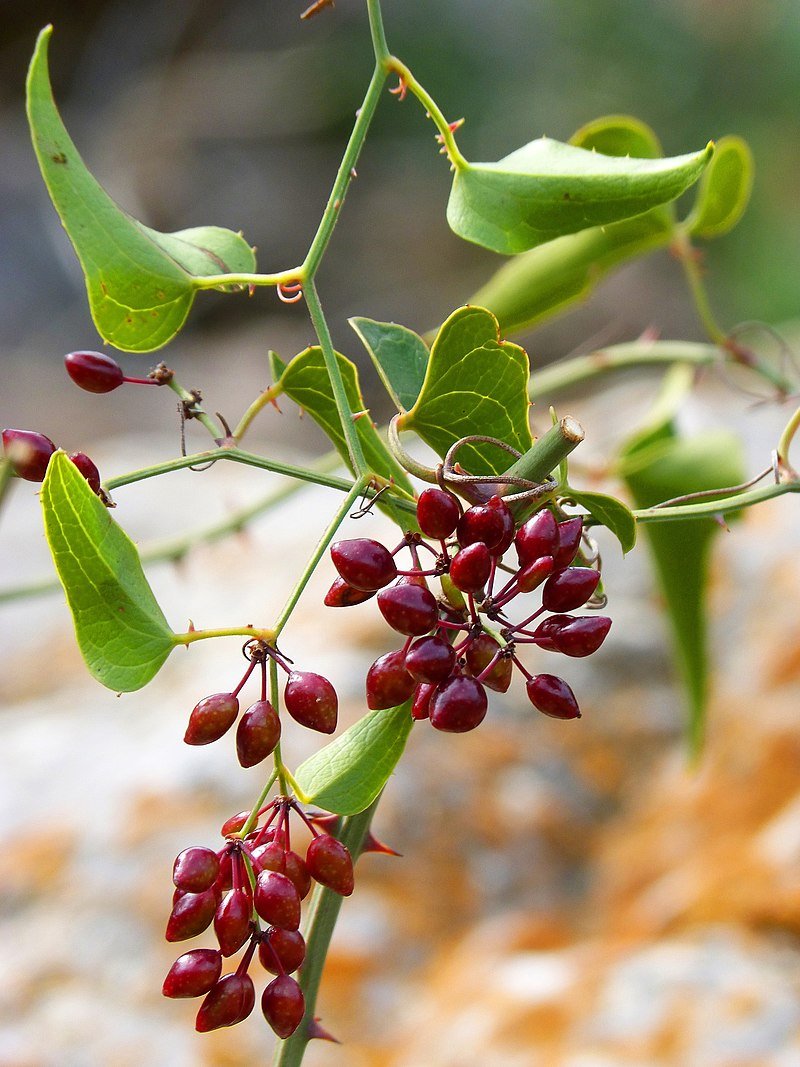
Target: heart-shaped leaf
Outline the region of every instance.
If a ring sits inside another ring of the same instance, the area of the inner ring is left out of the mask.
[[[716,143],[714,155],[699,184],[696,203],[685,225],[692,236],[705,239],[721,236],[731,230],[739,220],[747,207],[752,189],[754,168],[752,154],[746,142],[738,136],[725,136]]]
[[[339,815],[353,815],[367,808],[383,789],[402,754],[413,724],[409,701],[396,708],[370,712],[331,743],[316,752],[297,769],[295,777],[307,801]]]
[[[595,521],[610,530],[617,538],[624,554],[634,547],[636,540],[636,521],[630,509],[621,501],[609,495],[591,491],[577,490],[570,486],[565,492],[567,496],[586,509]]]
[[[90,672],[102,683],[115,691],[130,692],[143,687],[158,671],[175,645],[175,638],[144,575],[137,550],[64,452],[58,451],[51,458],[41,492],[46,538],[73,617],[78,645]]]
[[[150,229],[122,211],[90,174],[64,126],[53,99],[48,70],[48,46],[53,27],[46,27],[39,36],[27,80],[27,108],[34,148],[47,189],[82,265],[92,317],[103,340],[125,351],[150,352],[166,344],[183,326],[203,277],[249,272],[255,270],[254,252],[240,234],[218,227],[198,227],[166,235]]]
[[[348,321],[362,341],[398,410],[407,411],[414,405],[422,388],[429,357],[428,349],[421,337],[406,327],[393,323],[385,323],[361,317],[354,317]]]
[[[287,364],[278,382],[280,390],[307,412],[328,436],[344,460],[350,465],[349,453],[321,349],[316,345],[300,353]],[[365,408],[356,366],[344,356],[336,353],[348,402],[352,411],[360,414],[355,423],[367,463],[372,471],[394,482],[411,494],[413,491],[407,475],[391,454]]]
[[[688,736],[691,749],[696,754],[702,745],[708,690],[706,595],[709,557],[713,541],[721,528],[711,518],[648,524],[644,527],[672,632],[677,663],[683,680],[689,707]],[[621,456],[620,470],[637,506],[645,508],[680,495],[738,484],[744,480],[740,441],[726,431],[711,431],[690,439],[678,438],[672,419],[639,433],[626,447]]]
[[[442,326],[433,344],[422,388],[414,406],[398,420],[400,429],[412,429],[442,457],[456,441],[465,436],[477,434],[498,438],[524,454],[531,448],[532,440],[528,419],[528,396],[529,360],[523,348],[506,341],[500,341],[497,320],[486,308],[468,306],[456,310]],[[468,444],[459,451],[458,461],[468,472],[481,475],[501,473],[510,466],[508,454],[490,444]]]
[[[699,153],[664,159],[641,159],[606,155],[541,137],[495,163],[462,164],[456,170],[447,211],[448,222],[456,235],[502,254],[521,253],[553,239],[591,227],[622,221],[675,199],[698,179],[714,151],[711,144]]]

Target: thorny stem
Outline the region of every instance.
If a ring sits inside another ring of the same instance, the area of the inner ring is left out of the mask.
[[[241,440],[256,415],[267,405],[276,401],[277,397],[281,395],[283,390],[277,382],[268,387],[254,400],[243,414],[232,435],[237,442]]]
[[[241,627],[190,630],[184,633],[174,633],[173,638],[174,645],[187,645],[203,640],[231,636],[244,636],[253,640],[262,641],[270,645],[274,643],[275,635],[272,630],[249,625]]]
[[[206,413],[201,404],[199,395],[186,389],[177,381],[173,375],[167,381],[168,386],[179,397],[187,418],[195,419],[203,425],[215,441],[222,440],[225,436],[220,426]]]
[[[459,149],[455,140],[453,130],[436,102],[418,81],[407,66],[395,56],[390,56],[386,61],[387,70],[394,72],[425,108],[427,113],[437,127],[448,157],[453,166],[457,170],[464,170],[470,165]]]
[[[316,1000],[329,945],[343,900],[341,896],[331,890],[318,886],[312,896],[305,926],[305,936],[307,947],[306,957],[299,975],[299,981],[305,997],[306,1009],[303,1020],[293,1035],[286,1040],[278,1043],[272,1067],[298,1067],[302,1062],[306,1047],[310,1038],[310,1028],[315,1016]],[[364,811],[343,820],[336,835],[349,850],[355,863],[363,848],[373,815],[379,803],[380,796]]]
[[[280,740],[273,751],[273,761],[281,795],[287,795],[286,769],[282,759]],[[275,709],[279,711],[279,692],[277,668],[277,661],[270,655],[269,662],[270,696],[270,701]]]
[[[687,363],[697,366],[746,365],[778,389],[782,396],[791,393],[797,386],[777,372],[770,364],[752,353],[745,362],[740,354],[730,348],[713,344],[669,340],[663,341],[641,340],[614,345],[585,355],[565,360],[544,368],[532,376],[528,392],[532,399],[547,398],[567,388],[587,382],[605,373],[628,368]]]
[[[764,501],[787,493],[800,492],[800,481],[788,481],[724,498],[693,504],[641,509],[632,512],[638,523],[652,523],[720,516],[758,504]]]

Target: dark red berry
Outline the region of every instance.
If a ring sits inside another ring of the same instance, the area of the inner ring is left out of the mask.
[[[500,657],[496,658],[501,648],[498,642],[488,634],[482,633],[472,640],[466,650],[465,658],[470,672],[476,679],[481,674],[481,684],[490,689],[500,692],[506,692],[510,686],[512,678],[512,662],[510,657]],[[487,669],[494,659],[495,662],[489,671]]]
[[[279,975],[264,989],[261,1002],[263,1014],[271,1027],[278,1037],[284,1040],[291,1036],[301,1023],[305,1012],[305,1002],[301,988],[295,980],[288,975]]]
[[[544,509],[538,512],[524,523],[514,537],[520,565],[524,566],[543,556],[554,556],[559,544],[559,530],[558,525],[551,511]]]
[[[197,1032],[205,1032],[239,1023],[249,1016],[255,1004],[255,989],[251,978],[247,974],[232,973],[224,976],[209,991],[198,1012],[195,1025]]]
[[[280,740],[281,732],[280,718],[272,704],[265,700],[256,702],[247,709],[237,727],[236,742],[238,760],[243,767],[250,767],[256,765],[272,753]]]
[[[195,949],[180,956],[171,967],[162,985],[162,995],[171,998],[190,998],[204,995],[215,985],[219,978],[222,964],[222,955],[218,950],[208,949]]]
[[[505,533],[505,525],[498,511],[485,505],[474,505],[465,511],[458,523],[456,534],[458,542],[462,548],[479,542],[485,544],[488,549],[493,549],[501,543]]]
[[[242,888],[233,888],[223,899],[217,908],[214,919],[214,929],[222,954],[227,957],[236,952],[247,940],[250,934],[252,903],[249,893]]]
[[[428,488],[421,493],[417,502],[417,519],[420,529],[425,536],[440,540],[447,538],[456,528],[461,513],[461,509],[457,499],[454,495],[444,490],[436,488]]]
[[[208,928],[212,921],[217,907],[217,897],[213,888],[197,893],[184,892],[174,903],[167,925],[165,939],[170,942],[185,940],[198,935]]]
[[[2,439],[5,456],[9,461],[14,474],[23,479],[35,482],[43,481],[50,458],[56,450],[55,444],[46,436],[37,432],[9,428],[2,431]]]
[[[556,637],[560,629],[576,617],[564,614],[556,614],[545,619],[539,624],[534,632],[537,646],[548,651],[559,652],[560,650],[556,643]]]
[[[342,579],[353,588],[364,591],[374,591],[387,585],[397,577],[397,568],[389,551],[380,543],[372,539],[362,538],[341,541],[334,543],[330,550],[333,562]]]
[[[176,887],[187,892],[198,893],[211,888],[220,873],[220,866],[219,859],[216,853],[210,849],[202,846],[193,846],[182,851],[175,860],[173,870],[173,881]]]
[[[225,821],[220,830],[221,836],[226,837],[238,833],[243,827],[247,821],[251,813],[247,810],[235,814]]]
[[[378,593],[378,606],[387,623],[396,631],[407,636],[420,636],[430,631],[434,626],[438,618],[438,607],[435,597],[426,587],[412,583],[399,583]]]
[[[98,469],[92,460],[85,453],[80,452],[71,454],[69,458],[80,472],[87,482],[89,486],[95,494],[99,494],[101,487],[101,481]]]
[[[366,591],[355,589],[338,576],[332,584],[324,599],[324,605],[331,607],[347,607],[362,603],[370,599],[375,595],[375,591]]]
[[[231,693],[217,693],[202,699],[195,707],[190,716],[184,738],[185,743],[196,746],[209,744],[222,737],[233,724],[239,711],[239,700]]]
[[[474,679],[465,675],[456,675],[440,686],[430,700],[429,713],[431,724],[437,729],[447,732],[466,732],[475,728],[481,723],[487,711],[488,701],[484,687]]]
[[[349,896],[354,890],[354,875],[352,859],[349,850],[332,835],[320,834],[310,842],[306,856],[306,865],[312,877],[319,883],[343,896]]]
[[[414,677],[407,670],[405,664],[405,655],[401,649],[380,656],[370,667],[366,677],[366,693],[368,707],[372,710],[382,710],[396,707],[404,702],[411,696],[416,684]]]
[[[287,875],[277,871],[265,870],[257,878],[254,900],[256,911],[269,924],[287,930],[297,930],[300,922],[301,902],[297,889]]]
[[[544,585],[542,596],[542,604],[549,611],[562,613],[570,611],[583,605],[592,596],[600,580],[599,572],[591,568],[569,567],[551,576]]]
[[[271,927],[262,938],[259,948],[259,959],[263,967],[272,974],[280,974],[282,969],[284,973],[290,974],[299,969],[305,959],[306,949],[305,940],[299,931],[288,931],[275,927]]]
[[[558,651],[571,657],[583,657],[593,654],[602,644],[610,629],[612,620],[608,617],[598,616],[585,616],[574,618],[569,617],[569,622],[557,628],[551,637]]]
[[[251,856],[255,869],[259,873],[263,870],[276,871],[286,875],[294,885],[301,899],[307,897],[311,884],[311,877],[302,858],[293,851],[288,851],[280,844],[276,842],[270,842],[253,848]]]
[[[122,385],[124,378],[122,369],[113,357],[100,352],[81,351],[69,353],[64,359],[66,370],[73,382],[86,391],[99,394],[109,392]]]
[[[527,679],[526,687],[528,696],[532,704],[541,712],[551,717],[562,719],[572,719],[580,717],[580,710],[573,692],[566,682],[556,676],[541,674]]]
[[[558,523],[559,548],[554,555],[556,569],[567,567],[574,559],[579,548],[583,527],[583,521],[581,517],[577,517]]]
[[[554,567],[554,561],[552,556],[542,556],[523,567],[519,570],[516,581],[519,592],[528,593],[536,588],[552,574]]]
[[[302,901],[308,894],[311,887],[311,876],[307,868],[305,861],[295,851],[287,851],[285,854],[285,864],[283,873],[291,880],[297,890],[298,894]]]
[[[421,637],[412,644],[405,658],[405,667],[408,672],[417,682],[434,683],[445,681],[451,675],[456,659],[456,654],[451,644],[439,635]]]
[[[429,708],[431,697],[438,687],[436,684],[427,684],[423,683],[416,687],[411,710],[412,718],[416,720],[421,720],[429,717]]]
[[[284,691],[284,699],[286,710],[299,724],[322,733],[329,734],[335,731],[338,719],[338,699],[333,686],[329,680],[318,674],[311,672],[291,672]]]
[[[504,500],[499,496],[495,495],[489,499],[486,506],[494,510],[499,516],[503,525],[503,533],[499,542],[491,548],[492,554],[498,557],[503,555],[514,541],[515,533],[515,524],[512,512]]]
[[[450,577],[454,585],[463,592],[472,593],[479,592],[487,582],[491,572],[492,558],[489,550],[483,542],[476,542],[460,550],[453,558],[450,565]]]

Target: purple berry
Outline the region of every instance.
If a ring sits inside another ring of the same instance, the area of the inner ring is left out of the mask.
[[[574,618],[566,616],[570,621],[558,627],[552,635],[552,640],[557,650],[566,655],[577,658],[593,654],[602,644],[610,629],[612,620],[608,617],[598,616],[586,616]]]
[[[195,707],[190,716],[184,738],[185,743],[196,746],[209,744],[222,737],[233,724],[239,711],[239,700],[231,693],[217,693],[202,699]]]
[[[252,903],[249,893],[242,888],[233,888],[223,899],[217,908],[214,919],[214,930],[223,956],[231,956],[247,941],[250,934]]]
[[[372,539],[362,538],[340,541],[333,544],[330,551],[333,562],[342,579],[355,589],[370,592],[386,586],[397,577],[397,568],[391,555],[384,545]]]
[[[170,942],[185,940],[198,935],[208,928],[212,921],[217,907],[217,897],[213,888],[203,892],[195,893],[180,891],[182,895],[175,901],[168,921],[165,936],[166,940]]]
[[[5,454],[15,475],[25,480],[36,482],[43,481],[50,458],[56,450],[55,444],[46,436],[38,432],[14,429],[3,429],[2,440]]]
[[[348,849],[332,835],[320,834],[310,842],[306,856],[306,865],[312,877],[319,883],[343,896],[349,896],[354,890],[354,875],[352,858]]]
[[[186,892],[199,893],[211,888],[218,877],[220,869],[219,859],[216,853],[210,849],[202,846],[192,846],[182,851],[175,860],[173,870],[173,882],[176,887]]]
[[[419,638],[413,643],[405,657],[405,669],[417,682],[434,683],[445,681],[451,674],[457,658],[452,645],[438,634]]]
[[[430,631],[434,626],[438,618],[438,607],[435,597],[426,587],[413,582],[409,583],[403,582],[383,590],[378,595],[378,606],[387,623],[396,631],[407,636],[420,636]]]
[[[334,733],[338,719],[338,699],[332,683],[321,675],[311,672],[291,672],[284,691],[284,702],[287,711],[299,724],[316,731],[327,734]]]
[[[205,995],[218,982],[222,964],[222,956],[218,950],[208,949],[196,949],[182,955],[173,964],[165,978],[162,988],[162,995],[171,998],[191,998]]]
[[[558,525],[551,511],[544,509],[538,512],[524,523],[517,532],[515,536],[515,543],[520,564],[523,567],[543,556],[553,556],[558,549],[559,541],[559,530]]]
[[[249,1016],[255,1004],[255,990],[252,980],[247,974],[232,973],[224,976],[210,989],[197,1014],[195,1026],[198,1032],[205,1032],[239,1023]]]
[[[281,732],[280,718],[272,704],[265,700],[256,702],[247,709],[237,727],[236,742],[237,756],[241,766],[248,767],[256,765],[272,753],[280,740]]]
[[[461,509],[457,499],[454,495],[444,490],[436,488],[428,488],[421,493],[417,502],[417,519],[421,532],[428,537],[440,540],[447,538],[456,528],[461,513]]]
[[[556,569],[567,567],[574,559],[578,551],[583,530],[583,521],[581,517],[577,517],[558,523],[558,530],[559,546],[557,551],[554,555]]]
[[[305,1002],[301,988],[295,980],[288,975],[279,975],[264,989],[261,1002],[263,1014],[270,1026],[279,1038],[285,1040],[295,1032],[302,1021],[305,1011]]]
[[[329,607],[347,607],[362,603],[370,599],[375,595],[375,591],[367,591],[359,590],[351,586],[341,578],[337,577],[332,584],[324,599],[324,604]]]
[[[442,731],[460,733],[474,729],[481,723],[487,711],[488,701],[484,687],[474,679],[465,675],[456,675],[440,686],[430,700],[429,715],[432,726]]]
[[[499,545],[505,534],[505,525],[498,511],[485,505],[474,505],[465,511],[458,524],[456,534],[459,545],[463,548],[476,543],[484,543],[488,549],[493,549]]]
[[[554,566],[553,556],[542,556],[521,568],[518,573],[516,581],[518,590],[522,593],[527,593],[534,590],[552,574]]]
[[[272,974],[280,974],[282,969],[284,973],[290,974],[299,969],[304,961],[306,953],[306,946],[304,938],[299,931],[288,931],[275,927],[271,927],[262,938],[259,948],[259,959],[263,967]]]
[[[491,553],[484,542],[476,542],[460,550],[453,558],[450,565],[450,577],[454,585],[463,592],[472,593],[479,592],[487,582],[491,572],[492,560]]]
[[[544,585],[542,596],[542,604],[549,611],[562,613],[568,612],[585,604],[595,591],[600,579],[600,572],[589,568],[569,567],[552,575]]]
[[[566,682],[556,676],[541,674],[527,679],[526,687],[528,696],[531,702],[540,712],[551,717],[568,720],[582,717],[573,692]]]
[[[411,696],[416,684],[414,677],[407,670],[405,664],[405,655],[401,649],[386,654],[378,658],[369,669],[366,679],[367,706],[372,710],[382,710],[396,707],[403,703]]]
[[[71,352],[64,357],[66,370],[73,382],[86,391],[98,394],[110,392],[123,384],[124,376],[121,367],[111,356],[100,352],[87,351]]]
[[[287,930],[298,930],[301,914],[301,902],[299,894],[294,884],[287,875],[277,871],[265,870],[259,874],[256,884],[254,902],[257,913],[269,924]]]

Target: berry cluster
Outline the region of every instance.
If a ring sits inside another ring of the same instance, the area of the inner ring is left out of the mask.
[[[574,692],[564,680],[551,674],[532,675],[517,658],[517,645],[528,644],[572,657],[588,656],[600,647],[612,623],[604,616],[574,616],[568,613],[586,604],[594,596],[601,576],[596,568],[572,565],[579,553],[583,530],[581,517],[558,520],[546,506],[518,527],[506,502],[498,496],[464,510],[455,495],[441,488],[428,488],[418,498],[417,519],[422,535],[438,543],[435,548],[419,534],[408,534],[392,552],[375,540],[362,538],[336,542],[330,553],[339,575],[325,597],[326,605],[343,608],[377,596],[378,607],[388,625],[407,638],[403,646],[376,659],[366,677],[367,702],[370,709],[388,709],[412,698],[412,716],[417,719],[429,718],[435,728],[449,732],[465,732],[479,726],[488,708],[487,690],[508,691],[514,665],[524,674],[528,699],[541,713],[564,720],[581,716]],[[515,623],[506,614],[511,603],[541,587],[541,606]],[[408,570],[398,570],[395,556],[407,547],[414,565]],[[511,569],[501,561],[513,543],[518,565]],[[428,578],[440,578],[443,595],[437,599],[428,587]],[[421,549],[432,555],[427,570],[420,562]],[[498,588],[498,573],[511,572],[507,581]]]
[[[271,659],[288,674],[284,693],[284,705],[293,719],[305,727],[327,734],[335,732],[338,718],[338,700],[334,687],[328,679],[316,673],[296,671],[291,668],[290,662],[275,649],[261,641],[246,644],[243,651],[250,663],[233,691],[212,694],[200,700],[191,713],[184,738],[187,744],[198,746],[215,742],[232,727],[239,713],[239,693],[258,665],[261,671],[261,698],[246,709],[237,727],[236,746],[239,762],[244,767],[254,766],[273,753],[281,737],[281,722],[277,710],[267,698],[267,663]]]
[[[196,1030],[203,1032],[236,1024],[249,1016],[255,1004],[255,988],[249,970],[255,954],[263,968],[275,977],[264,989],[260,1003],[267,1022],[282,1040],[297,1030],[305,1011],[304,994],[293,976],[305,960],[306,944],[299,930],[302,900],[308,895],[313,880],[343,896],[351,895],[354,886],[353,861],[347,848],[334,835],[319,829],[337,816],[304,813],[292,797],[276,797],[259,812],[255,826],[242,835],[251,818],[245,811],[229,819],[221,829],[227,843],[218,851],[197,845],[186,849],[176,858],[173,870],[175,890],[165,938],[172,943],[202,934],[212,923],[219,948],[197,948],[178,957],[163,982],[163,995],[173,998],[205,997],[196,1016]],[[304,858],[291,849],[290,813],[295,811],[313,835]],[[246,948],[234,972],[222,975],[222,961]],[[266,815],[261,827],[256,824]]]

